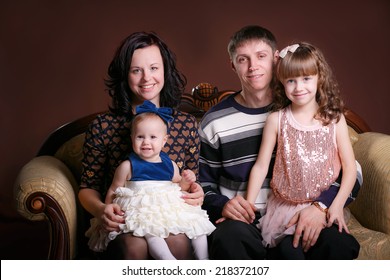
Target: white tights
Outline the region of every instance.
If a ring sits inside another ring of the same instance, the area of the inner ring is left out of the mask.
[[[164,238],[159,237],[148,234],[144,236],[148,244],[149,253],[154,259],[159,260],[174,260],[176,259],[172,254]],[[201,235],[195,239],[191,239],[192,246],[194,250],[194,252],[196,259],[203,260],[208,259],[207,235]]]

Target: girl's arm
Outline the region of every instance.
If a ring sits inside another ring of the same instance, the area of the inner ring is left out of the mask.
[[[180,186],[182,191],[189,191],[190,188],[192,183],[193,183],[196,181],[196,177],[195,173],[191,170],[189,169],[183,170],[182,174],[180,176],[180,171],[177,165],[173,160],[172,163],[174,167],[174,174],[172,180],[173,183],[179,183]]]
[[[337,195],[329,208],[327,216],[328,220],[328,226],[332,226],[333,222],[337,221],[339,226],[339,231],[341,232],[343,228],[349,233],[348,229],[345,222],[343,212],[344,205],[348,197],[352,190],[356,180],[357,172],[354,153],[352,147],[349,136],[347,124],[344,116],[342,115],[341,119],[336,125],[336,140],[338,151],[340,157],[343,174],[342,177],[340,188]]]
[[[125,184],[126,180],[132,179],[131,178],[131,163],[129,160],[125,160],[116,168],[114,176],[111,184],[108,190],[106,195],[105,202],[107,204],[112,204],[115,197],[115,192],[118,187],[123,187]]]
[[[174,172],[172,180],[173,183],[180,183],[181,179],[182,179],[180,173],[180,171],[177,165],[173,160],[172,163],[174,168]]]
[[[186,169],[187,170],[183,170],[180,183],[179,184],[182,190],[182,191],[186,191],[188,192],[190,190],[191,186],[196,180],[196,176],[195,174],[192,170]]]
[[[259,152],[255,163],[251,170],[249,178],[246,199],[252,204],[254,204],[264,180],[267,174],[272,156],[275,146],[277,140],[278,126],[278,122],[279,112],[274,112],[269,115],[267,119],[265,124],[264,129],[262,136],[262,140]]]

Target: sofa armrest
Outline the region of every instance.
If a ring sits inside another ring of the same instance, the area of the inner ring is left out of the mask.
[[[75,257],[77,212],[75,191],[77,184],[72,174],[64,163],[52,156],[39,156],[34,158],[23,167],[19,173],[14,186],[14,193],[17,211],[26,218],[33,221],[38,221],[47,219],[49,223],[50,246],[49,259],[69,259]]]
[[[362,167],[363,175],[363,184],[356,200],[349,206],[353,214],[356,218],[364,227],[390,235],[390,135],[372,132],[367,132],[358,135],[358,140],[353,145],[355,156]]]
[[[360,245],[360,249],[358,259],[365,260],[390,260],[390,235],[377,231],[371,230],[362,226],[356,219],[353,215],[349,215],[349,219],[347,225],[352,235],[356,238]],[[345,210],[348,211],[348,209]]]

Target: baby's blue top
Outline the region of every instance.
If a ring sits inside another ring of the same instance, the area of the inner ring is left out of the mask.
[[[148,162],[142,159],[136,154],[133,151],[128,158],[130,160],[132,168],[132,172],[131,181],[144,181],[148,180],[167,181],[171,181],[173,177],[174,172],[174,168],[171,160],[167,154],[163,152],[160,152],[161,162]]]

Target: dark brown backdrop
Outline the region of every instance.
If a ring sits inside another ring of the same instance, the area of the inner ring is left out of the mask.
[[[389,115],[390,94],[389,90],[390,38],[389,34],[390,18],[390,2],[386,0],[359,1],[351,0],[340,1],[334,0],[322,1],[304,0],[300,1],[222,0],[218,1],[200,0],[190,2],[177,0],[163,1],[100,1],[0,0],[0,98],[1,154],[3,158],[0,171],[0,258],[27,259],[46,258],[47,235],[45,225],[33,225],[24,221],[15,213],[12,195],[12,186],[18,171],[36,152],[49,133],[60,125],[90,113],[106,109],[109,101],[103,85],[107,67],[119,42],[130,33],[136,31],[156,31],[176,53],[179,67],[188,78],[187,92],[200,82],[210,82],[222,89],[239,89],[239,83],[229,64],[226,46],[232,33],[247,24],[258,24],[269,28],[277,37],[281,48],[295,40],[305,40],[313,43],[322,49],[334,70],[340,84],[347,106],[361,115],[375,131],[390,134]],[[39,237],[32,248],[26,246],[30,239]]]

